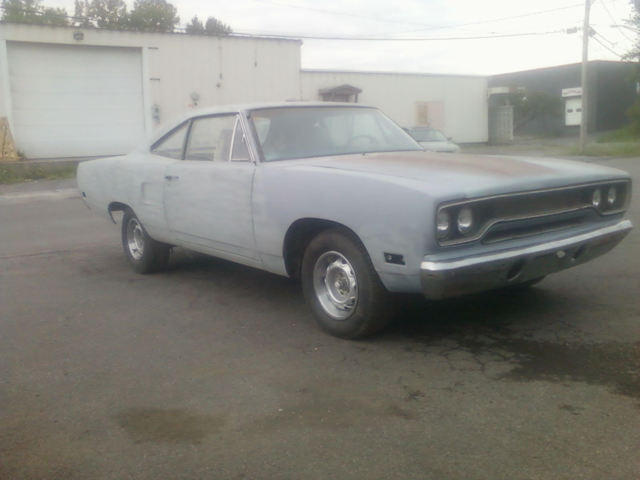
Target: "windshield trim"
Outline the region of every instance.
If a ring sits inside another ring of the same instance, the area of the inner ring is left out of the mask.
[[[262,163],[274,163],[283,161],[287,161],[304,160],[314,158],[326,158],[346,156],[362,156],[373,155],[381,153],[390,153],[413,152],[423,152],[425,151],[422,147],[417,149],[403,149],[381,150],[362,152],[349,152],[317,155],[299,156],[287,158],[282,158],[265,161]]]
[[[252,136],[255,140],[256,149],[260,159],[260,163],[266,163],[314,158],[323,158],[350,155],[362,155],[380,153],[420,151],[424,151],[424,147],[419,144],[411,135],[396,122],[378,108],[366,105],[337,103],[327,102],[326,104],[300,105],[293,104],[289,105],[267,106],[262,106],[246,110],[246,116]],[[379,117],[374,120],[380,121],[381,117],[391,124],[396,126],[399,132],[402,132],[416,148],[399,148],[345,152],[326,153],[312,154],[308,155],[266,159],[253,116],[253,112],[280,110],[283,109],[318,109],[347,110],[358,109],[376,111]]]

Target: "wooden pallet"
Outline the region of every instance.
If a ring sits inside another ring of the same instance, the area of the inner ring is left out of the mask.
[[[0,161],[11,162],[19,160],[16,147],[12,137],[10,128],[7,119],[4,117],[0,117]]]

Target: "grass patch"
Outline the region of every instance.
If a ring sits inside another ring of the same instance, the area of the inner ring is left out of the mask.
[[[632,125],[628,125],[619,129],[602,133],[598,135],[596,139],[596,143],[607,143],[630,142],[634,143],[636,142],[640,142],[640,135],[636,128]]]
[[[586,145],[584,154],[580,152],[577,146],[571,148],[568,154],[571,155],[581,155],[605,157],[640,157],[640,140],[634,141],[622,141],[602,143],[593,143]]]
[[[59,166],[49,164],[43,165],[36,164],[32,165],[19,164],[3,165],[0,162],[0,184],[10,184],[44,179],[49,180],[70,178],[75,177],[77,165],[64,164]]]

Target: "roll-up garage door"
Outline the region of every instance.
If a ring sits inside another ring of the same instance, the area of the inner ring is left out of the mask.
[[[7,42],[7,48],[13,119],[13,127],[16,144],[27,158],[67,157],[111,155],[125,153],[135,146],[144,137],[144,119],[141,50],[134,48],[98,47]]]

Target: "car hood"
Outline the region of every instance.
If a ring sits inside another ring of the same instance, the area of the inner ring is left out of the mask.
[[[420,189],[442,198],[466,197],[470,198],[480,196],[557,187],[628,177],[625,172],[615,169],[584,162],[547,158],[491,156],[441,153],[419,151],[413,152],[370,153],[278,162],[284,167],[295,168],[331,169],[346,173],[357,173],[361,176],[372,176],[382,180],[405,184],[409,187]]]

